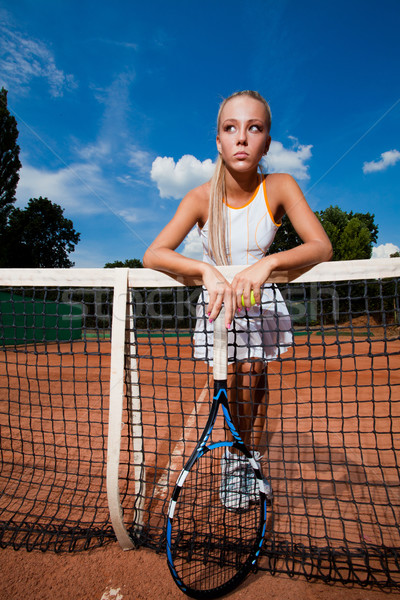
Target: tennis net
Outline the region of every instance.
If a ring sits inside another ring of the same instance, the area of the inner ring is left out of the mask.
[[[83,270],[0,271],[0,424],[1,428],[0,481],[0,546],[79,551],[117,538],[123,547],[144,546],[164,552],[168,500],[180,470],[193,449],[207,419],[212,391],[212,370],[205,361],[195,359],[193,335],[197,323],[196,306],[202,303],[200,281],[181,282],[147,269]],[[400,587],[400,495],[400,356],[399,299],[400,259],[327,263],[302,273],[276,273],[272,279],[272,297],[279,288],[291,317],[291,342],[257,379],[232,379],[231,386],[257,388],[258,397],[268,398],[268,407],[257,420],[263,471],[272,486],[273,494],[260,569],[334,581]],[[242,316],[250,332],[255,327],[256,307]],[[240,268],[226,267],[223,272],[229,278]],[[222,424],[217,424],[213,437],[224,436]],[[236,339],[230,341],[234,356]]]

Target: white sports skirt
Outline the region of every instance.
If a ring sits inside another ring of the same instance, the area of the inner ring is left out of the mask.
[[[273,284],[265,284],[262,289],[262,300],[260,306],[254,306],[249,309],[244,309],[235,317],[231,328],[228,332],[228,362],[255,360],[267,362],[277,359],[293,345],[292,322],[287,308],[279,289]],[[213,324],[209,322],[206,312],[208,301],[208,292],[204,288],[198,300],[196,311],[196,325],[194,335],[194,342],[195,346],[194,357],[212,364],[213,356]]]

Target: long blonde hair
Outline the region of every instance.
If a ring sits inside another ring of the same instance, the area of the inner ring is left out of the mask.
[[[226,212],[224,202],[226,196],[225,177],[226,167],[220,153],[217,159],[215,170],[211,182],[208,223],[209,229],[208,238],[209,250],[214,260],[217,265],[228,265],[229,261],[226,248],[226,231],[227,225],[225,215]],[[270,131],[271,125],[271,113],[269,105],[265,99],[257,92],[252,90],[245,90],[236,92],[225,99],[220,105],[217,120],[217,131],[219,134],[221,115],[226,104],[233,98],[243,96],[248,96],[261,102],[264,106],[266,111],[268,132]]]

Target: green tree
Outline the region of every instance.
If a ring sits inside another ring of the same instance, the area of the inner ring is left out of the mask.
[[[377,242],[378,228],[374,221],[374,216],[369,213],[356,213],[344,211],[337,206],[331,206],[326,209],[316,213],[332,244],[333,250],[333,260],[343,260],[368,259],[371,257],[373,244]],[[302,243],[287,217],[285,217],[281,226],[277,233],[274,243],[271,247],[271,253],[287,250]]]
[[[334,251],[334,260],[349,260],[363,258],[371,258],[372,249],[371,236],[370,232],[364,223],[354,216],[347,223],[341,232],[340,237],[337,241],[335,250]]]
[[[15,208],[16,193],[21,165],[19,158],[20,149],[17,143],[18,135],[17,122],[7,109],[7,91],[3,87],[0,91],[0,267],[12,268],[25,267],[71,267],[74,263],[68,259],[68,253],[73,251],[81,235],[74,230],[72,222],[63,216],[63,209],[46,198],[39,197],[29,200],[28,206],[24,209]]]
[[[16,199],[16,190],[19,179],[19,172],[21,165],[19,158],[20,149],[17,143],[18,135],[17,123],[14,117],[10,115],[7,105],[7,91],[3,87],[0,91],[0,261],[4,242],[3,235],[5,226],[10,212]]]
[[[73,262],[69,260],[68,254],[73,252],[80,238],[80,234],[74,230],[72,221],[63,216],[64,210],[58,205],[44,197],[30,199],[25,209],[13,208],[10,213],[7,226],[5,230],[5,251],[6,267],[21,268],[68,268],[74,266]]]
[[[375,216],[370,213],[351,213],[349,214],[350,218],[355,218],[360,220],[367,228],[370,233],[371,237],[371,243],[373,244],[377,242],[378,234],[379,229],[374,220]]]
[[[273,244],[270,249],[270,253],[285,251],[295,247],[301,244],[302,242],[300,238],[297,234],[288,217],[285,216],[282,221],[283,222],[278,230],[275,238]]]
[[[9,212],[16,199],[15,195],[19,177],[18,173],[21,167],[19,156],[20,149],[17,143],[18,135],[17,123],[14,117],[10,115],[7,105],[7,91],[3,87],[0,91],[0,212]]]
[[[111,263],[107,263],[105,264],[105,268],[143,268],[143,266],[142,262],[138,259],[134,258],[135,259],[128,259],[124,261],[115,261]]]
[[[331,241],[333,248],[333,260],[343,260],[366,259],[371,258],[373,244],[377,242],[378,228],[374,221],[374,216],[369,213],[354,213],[351,211],[348,213],[335,206],[331,206],[324,210],[316,213],[326,232]]]

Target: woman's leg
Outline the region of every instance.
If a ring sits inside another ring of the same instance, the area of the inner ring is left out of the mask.
[[[268,400],[268,388],[267,365],[261,361],[256,361],[241,362],[236,364],[235,371],[230,379],[228,393],[228,398],[233,421],[247,447],[253,450],[258,450],[263,432],[265,428]]]
[[[267,369],[266,365],[260,361],[249,361],[237,363],[229,381],[228,392],[228,400],[234,424],[242,439],[257,461],[261,460],[260,451],[260,442],[265,426],[268,400]],[[251,504],[259,501],[259,488],[254,473],[249,467],[246,459],[233,448],[228,448],[221,460],[222,475],[220,491],[221,500],[229,510],[248,510]],[[272,490],[270,485],[264,478],[264,492],[268,498],[272,498]],[[233,439],[228,430],[228,439]]]

